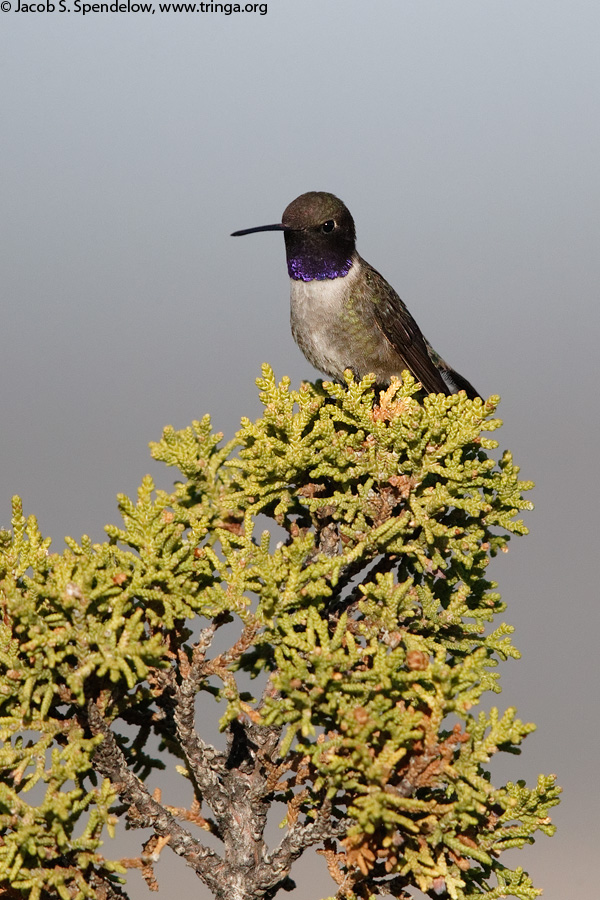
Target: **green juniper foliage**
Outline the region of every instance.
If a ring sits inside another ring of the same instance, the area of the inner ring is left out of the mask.
[[[342,385],[304,383],[297,392],[265,367],[259,383],[265,413],[256,423],[245,419],[232,442],[212,433],[208,417],[179,432],[167,428],[151,454],[183,474],[171,494],[155,490],[150,476],[143,480],[136,502],[119,496],[123,527],[107,526],[108,543],[67,540],[67,550],[56,554],[15,499],[12,531],[0,531],[0,884],[8,898],[122,898],[126,867],[139,866],[150,887],[156,886],[152,864],[167,844],[185,860],[217,897],[262,898],[290,887],[290,865],[309,845],[319,846],[340,897],[406,896],[411,886],[438,898],[533,898],[539,894],[525,872],[502,865],[501,851],[532,842],[535,831],[553,834],[547,811],[559,801],[553,776],[541,776],[533,789],[521,781],[494,788],[487,766],[496,751],[514,752],[534,726],[520,722],[513,709],[475,712],[484,692],[499,692],[497,662],[517,656],[507,624],[489,625],[506,608],[485,573],[491,556],[505,550],[509,534],[525,534],[519,511],[531,508],[510,453],[492,459],[497,399],[469,401],[464,394],[422,396],[410,375],[376,395],[371,378]],[[173,764],[190,785],[188,809],[167,807],[144,787],[150,774]],[[227,739],[227,753],[210,746],[194,718],[194,701],[200,692],[210,693]],[[154,831],[136,860],[122,860],[111,836],[119,816]],[[274,805],[282,822],[282,844],[269,851],[263,840],[267,810]],[[211,639],[224,624],[239,627],[234,645],[217,653]],[[145,746],[151,734],[161,741],[162,759],[152,758]],[[221,854],[203,846],[205,830],[221,838]]]

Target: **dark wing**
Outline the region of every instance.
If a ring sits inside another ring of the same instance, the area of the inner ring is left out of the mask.
[[[379,273],[363,260],[361,260],[364,272],[374,300],[374,313],[376,322],[381,332],[401,358],[405,365],[428,393],[450,394],[451,391],[430,357],[424,336],[402,300]]]

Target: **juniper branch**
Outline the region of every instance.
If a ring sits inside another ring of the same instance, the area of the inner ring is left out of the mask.
[[[169,845],[178,855],[182,856],[209,888],[216,893],[221,889],[223,862],[213,850],[204,846],[176,821],[163,805],[155,800],[140,780],[132,773],[112,731],[93,701],[89,701],[86,708],[87,720],[92,733],[102,735],[103,740],[94,753],[94,766],[99,773],[110,780],[128,809],[128,815],[137,827],[150,827],[158,834],[169,838]]]

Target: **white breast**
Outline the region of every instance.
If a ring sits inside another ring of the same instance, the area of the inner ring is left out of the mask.
[[[360,273],[360,262],[355,260],[347,276],[334,279],[314,280],[306,282],[300,280],[290,279],[291,300],[291,324],[293,337],[309,361],[318,369],[334,377],[340,378],[348,364],[348,351],[347,340],[342,333],[341,322],[347,307],[347,299],[352,286]]]

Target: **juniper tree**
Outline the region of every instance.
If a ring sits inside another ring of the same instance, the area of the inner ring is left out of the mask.
[[[151,477],[144,477],[135,502],[120,495],[121,526],[108,526],[106,543],[67,539],[65,552],[55,553],[15,498],[12,530],[0,533],[0,769],[0,881],[6,898],[124,898],[124,872],[139,865],[150,888],[156,886],[153,864],[161,853],[177,853],[218,899],[262,900],[290,888],[292,864],[308,848],[316,846],[333,879],[332,890],[338,898],[407,897],[411,886],[437,898],[534,898],[538,893],[525,872],[502,865],[502,851],[532,842],[535,831],[553,833],[547,810],[558,802],[553,776],[541,776],[533,788],[518,780],[495,788],[487,765],[494,752],[515,752],[534,725],[521,723],[514,709],[476,711],[484,693],[499,692],[497,664],[517,655],[507,624],[490,625],[506,608],[485,572],[491,557],[505,549],[509,536],[527,532],[518,514],[531,507],[509,451],[494,459],[497,399],[471,401],[463,394],[422,396],[409,376],[379,394],[369,378],[343,384],[304,384],[296,391],[265,367],[259,386],[265,414],[255,422],[245,419],[231,442],[212,432],[208,417],[179,432],[167,427],[151,455],[182,473],[171,493],[155,489]],[[147,783],[167,765],[187,781],[189,801],[184,808],[169,807]],[[111,836],[120,816],[131,829],[152,829],[135,860],[124,860]],[[208,698],[225,738],[213,747],[195,710],[202,696]],[[280,841],[266,846],[266,816],[279,816]],[[219,840],[220,851],[206,846],[207,831]]]

